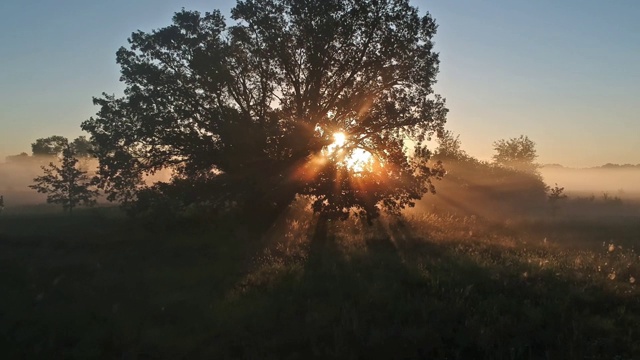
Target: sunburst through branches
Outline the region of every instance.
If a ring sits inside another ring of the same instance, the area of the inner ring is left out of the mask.
[[[372,169],[373,159],[371,152],[356,146],[350,143],[347,135],[343,132],[337,132],[333,134],[333,143],[326,147],[324,154],[326,156],[334,159],[337,163],[346,167],[355,174],[361,173]]]

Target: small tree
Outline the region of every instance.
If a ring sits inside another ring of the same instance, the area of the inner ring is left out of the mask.
[[[502,139],[493,143],[494,149],[496,153],[493,157],[496,164],[517,170],[534,173],[537,171],[538,166],[535,162],[537,155],[535,147],[535,143],[526,136],[522,135],[519,137],[506,140]]]
[[[61,204],[64,211],[71,215],[74,208],[79,205],[92,206],[96,203],[95,199],[98,194],[97,190],[93,189],[93,184],[87,175],[86,171],[82,171],[77,168],[78,159],[72,147],[66,141],[63,145],[61,164],[58,166],[52,162],[47,166],[41,166],[45,174],[34,179],[35,184],[28,186],[40,193],[47,194],[47,203]]]
[[[567,196],[564,192],[564,187],[559,187],[556,182],[555,187],[551,188],[550,187],[550,192],[548,196],[549,204],[550,202],[551,206],[552,215],[555,216],[559,207],[559,201],[567,198]]]

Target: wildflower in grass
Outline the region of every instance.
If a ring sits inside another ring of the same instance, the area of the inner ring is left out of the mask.
[[[614,272],[610,273],[608,276],[609,279],[611,280],[615,280],[616,276],[615,270]]]
[[[610,244],[608,250],[609,252],[613,252],[615,250],[615,246],[614,244]]]
[[[632,275],[629,280],[630,283],[633,284],[637,281],[636,280]]]

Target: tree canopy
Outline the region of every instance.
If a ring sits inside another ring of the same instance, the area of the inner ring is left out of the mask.
[[[423,143],[433,136],[442,134],[447,112],[443,99],[433,92],[439,61],[432,42],[437,26],[429,13],[422,14],[406,0],[242,0],[232,9],[230,26],[218,10],[204,14],[185,10],[175,14],[172,25],[149,32],[136,31],[130,38],[128,47],[119,48],[117,59],[126,88],[123,97],[105,94],[93,100],[100,111],[81,126],[90,133],[100,165],[99,176],[109,198],[126,204],[137,201],[141,194],[163,196],[175,193],[175,189],[201,189],[190,199],[218,206],[288,203],[296,194],[313,196],[314,210],[343,217],[353,208],[368,216],[376,216],[381,208],[395,213],[433,189],[430,179],[441,174],[439,167],[428,164],[430,152]],[[170,183],[151,185],[144,181],[148,175],[169,168],[174,174]]]
[[[62,156],[64,151],[67,147],[71,147],[76,157],[90,157],[93,146],[91,141],[86,138],[86,136],[80,136],[71,142],[65,137],[57,135],[55,135],[45,138],[40,138],[31,144],[33,156]]]
[[[535,147],[535,143],[526,136],[522,135],[517,138],[511,138],[507,140],[502,139],[493,143],[494,149],[496,152],[493,156],[494,161],[499,165],[526,172],[536,172],[538,167],[535,161],[537,154]]]
[[[73,140],[73,142],[69,144],[73,150],[76,157],[83,158],[87,158],[92,156],[93,146],[90,140],[87,139],[86,136],[80,136]]]
[[[45,138],[38,138],[35,142],[31,144],[32,152],[32,156],[56,156],[61,154],[64,148],[68,143],[68,139],[62,136],[55,135]]]
[[[461,140],[459,139],[460,135],[455,135],[452,131],[446,130],[437,140],[438,146],[436,149],[434,154],[436,158],[440,160],[457,161],[461,161],[470,160],[470,156],[461,148]]]

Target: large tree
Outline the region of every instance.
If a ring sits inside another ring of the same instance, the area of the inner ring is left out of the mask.
[[[354,208],[364,215],[375,216],[381,208],[395,213],[433,189],[429,179],[440,174],[439,168],[427,165],[430,153],[423,143],[435,134],[442,134],[447,111],[442,98],[433,92],[439,61],[431,42],[437,27],[430,14],[422,14],[406,0],[243,0],[232,9],[233,24],[229,26],[219,11],[203,14],[184,10],[175,14],[172,25],[148,33],[139,31],[132,34],[128,47],[121,47],[116,56],[126,88],[123,98],[105,94],[93,101],[101,110],[81,126],[91,134],[100,164],[99,174],[110,199],[130,203],[153,194],[160,196],[177,193],[193,201],[203,201],[213,206],[286,204],[297,194],[313,196],[315,210],[344,217]],[[148,185],[144,178],[162,169],[171,169],[175,175],[170,183]]]

